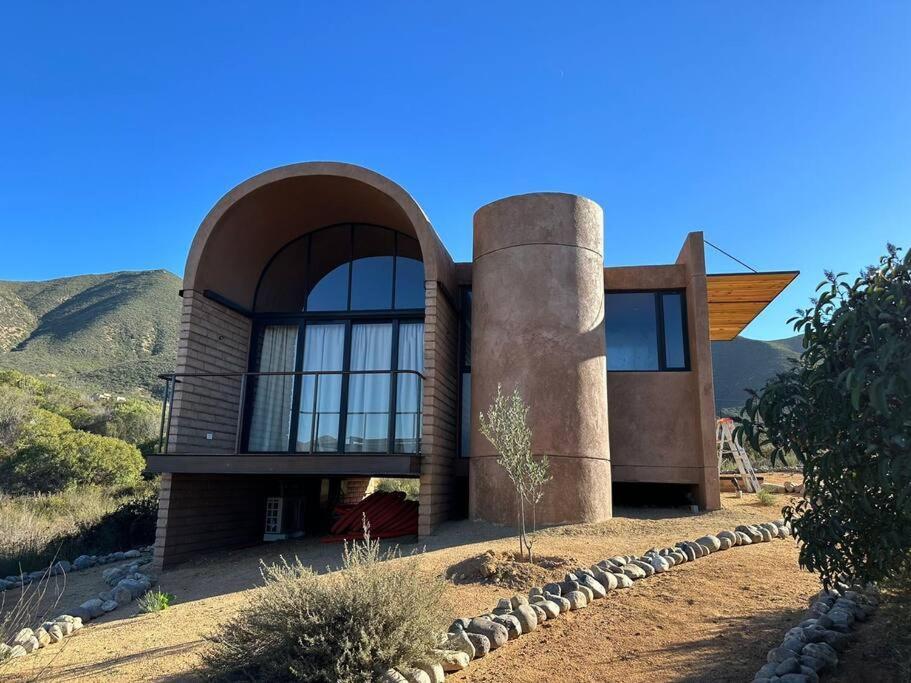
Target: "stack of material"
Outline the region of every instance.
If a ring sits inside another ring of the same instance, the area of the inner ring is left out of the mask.
[[[418,502],[406,500],[405,494],[401,492],[375,492],[354,505],[339,504],[334,510],[338,518],[331,528],[331,535],[321,538],[322,542],[335,542],[347,540],[363,540],[364,519],[369,524],[370,536],[375,539],[384,539],[418,534]]]

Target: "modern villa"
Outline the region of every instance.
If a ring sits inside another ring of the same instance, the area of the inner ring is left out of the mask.
[[[517,387],[528,404],[534,454],[548,454],[552,479],[537,510],[538,525],[601,521],[612,516],[613,498],[647,496],[655,503],[686,502],[707,510],[720,507],[711,341],[732,339],[798,275],[794,272],[706,274],[702,233],[688,233],[674,264],[606,268],[602,208],[587,198],[563,193],[536,193],[500,199],[475,212],[472,262],[455,263],[417,202],[397,184],[371,170],[343,163],[313,162],[275,168],[241,183],[215,204],[198,229],[186,262],[177,368],[168,381],[160,454],[148,458],[149,470],[162,474],[155,561],[169,567],[200,551],[252,544],[269,535],[325,534],[335,504],[360,500],[371,477],[419,478],[419,535],[429,535],[442,521],[465,517],[505,524],[515,521],[514,493],[490,445],[477,430],[478,416],[493,400],[499,383],[507,393]]]

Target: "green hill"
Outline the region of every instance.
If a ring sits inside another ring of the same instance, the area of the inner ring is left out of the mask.
[[[180,313],[180,278],[164,270],[77,276],[37,282],[0,281],[0,368],[14,369],[83,389],[128,393],[138,390],[153,391],[160,387],[155,375],[173,370]]]
[[[774,374],[789,367],[789,359],[797,358],[802,350],[802,336],[796,336],[779,340],[765,341],[739,337],[731,341],[712,343],[712,350],[716,411],[722,411],[741,407],[747,398],[746,388],[758,389]]]

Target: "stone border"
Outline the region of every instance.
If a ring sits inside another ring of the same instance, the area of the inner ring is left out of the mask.
[[[740,525],[734,531],[724,530],[715,535],[702,536],[694,541],[682,541],[671,547],[650,549],[641,556],[615,556],[597,563],[588,568],[579,568],[565,576],[564,581],[549,583],[542,587],[533,587],[527,596],[516,595],[509,599],[501,599],[492,612],[474,617],[456,619],[441,639],[439,648],[433,652],[438,662],[419,664],[412,668],[390,669],[379,680],[383,683],[442,683],[445,674],[465,669],[470,662],[536,629],[538,624],[567,612],[587,607],[594,600],[604,598],[608,591],[629,588],[635,582],[670,570],[679,564],[694,561],[715,552],[790,536],[790,532],[783,520],[755,525]]]
[[[113,553],[99,558],[95,556],[80,556],[68,571],[78,571],[98,565],[125,559],[135,559],[131,564],[105,569],[101,577],[111,588],[84,602],[69,614],[64,614],[45,622],[38,629],[23,628],[16,635],[10,645],[0,642],[0,664],[9,659],[24,656],[53,643],[57,643],[79,630],[88,622],[131,602],[151,589],[154,582],[153,578],[138,571],[139,567],[152,561],[150,546],[129,551]],[[54,571],[57,567],[64,567],[70,563],[61,560],[42,574],[42,578],[68,573],[65,569]],[[77,568],[75,564],[84,558],[82,566]],[[30,579],[21,585],[27,585],[38,579]]]
[[[874,585],[850,587],[842,583],[828,591],[822,590],[810,599],[809,618],[787,631],[781,645],[768,652],[767,663],[755,673],[754,683],[818,683],[820,675],[835,669],[838,664],[838,653],[847,648],[854,636],[852,627],[872,616],[878,606],[878,590]]]
[[[81,555],[71,562],[64,560],[59,560],[53,563],[49,569],[38,570],[18,575],[11,575],[0,579],[0,592],[20,587],[50,577],[84,570],[100,565],[140,558],[144,554],[151,554],[155,546],[141,546],[127,551],[120,551],[104,555]]]

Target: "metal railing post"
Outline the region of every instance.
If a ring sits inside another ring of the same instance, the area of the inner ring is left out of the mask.
[[[241,375],[237,425],[236,428],[235,449],[234,451],[235,455],[241,452],[244,424],[246,400],[246,389],[247,373]]]
[[[160,424],[158,446],[158,453],[163,454],[166,415],[172,378],[167,376],[165,379],[166,383],[164,395],[162,401]]]

